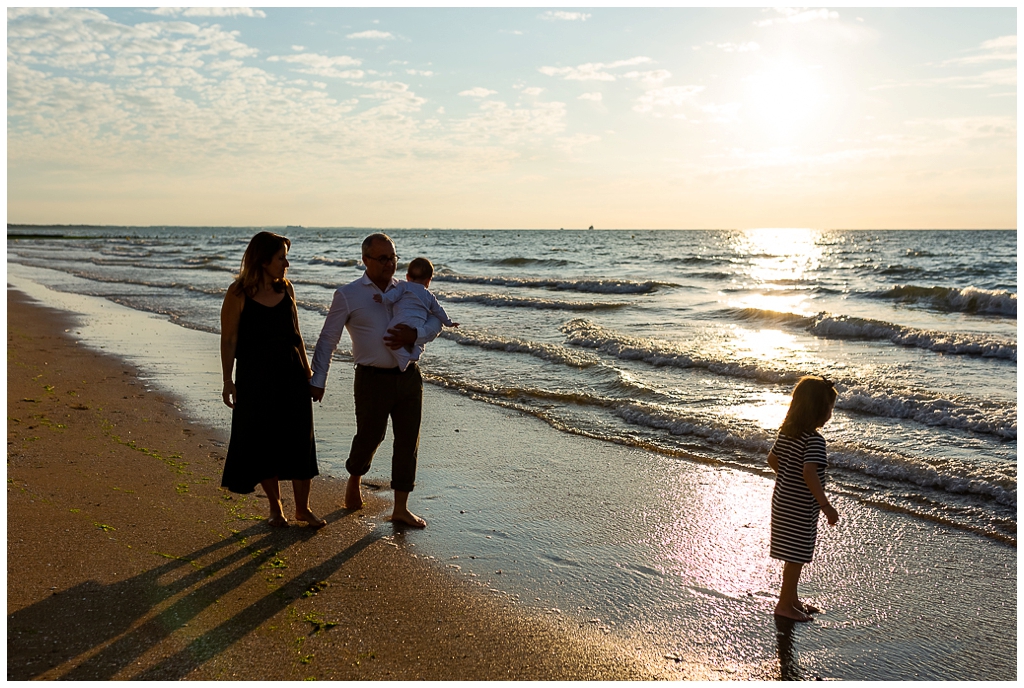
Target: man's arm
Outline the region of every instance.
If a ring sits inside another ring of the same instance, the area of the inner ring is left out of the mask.
[[[403,323],[398,324],[388,330],[384,340],[386,345],[392,349],[398,349],[407,346],[417,345],[422,346],[436,338],[442,329],[442,324],[436,317],[430,316],[421,328],[413,328]]]
[[[312,368],[313,374],[310,380],[311,393],[314,399],[318,401],[323,397],[331,361],[334,353],[340,341],[344,328],[349,316],[349,309],[347,299],[339,288],[335,293],[332,304],[322,329],[313,355]]]

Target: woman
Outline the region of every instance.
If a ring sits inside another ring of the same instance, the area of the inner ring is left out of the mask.
[[[317,529],[327,524],[312,513],[308,503],[311,481],[318,473],[312,416],[312,404],[308,385],[311,371],[299,329],[293,288],[285,277],[290,240],[269,232],[260,232],[252,238],[243,256],[239,276],[227,290],[221,313],[221,354],[224,385],[223,400],[233,410],[230,441],[221,485],[234,493],[253,493],[256,483],[261,485],[270,502],[270,526],[287,527],[280,495],[279,480],[292,480],[295,499],[295,518]],[[232,368],[237,359],[236,382],[232,382]]]

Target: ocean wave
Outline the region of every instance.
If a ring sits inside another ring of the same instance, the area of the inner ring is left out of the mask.
[[[681,368],[698,368],[722,375],[760,380],[775,383],[796,382],[805,372],[789,371],[771,367],[765,367],[753,362],[727,361],[705,357],[686,351],[668,342],[627,336],[611,331],[585,319],[575,319],[563,324],[560,328],[570,345],[594,349],[623,360],[640,360],[655,366],[669,366]]]
[[[362,266],[361,261],[355,259],[337,258],[330,258],[323,256],[315,256],[308,261],[309,264],[318,264],[348,267]]]
[[[564,259],[546,258],[535,258],[515,256],[496,259],[486,258],[473,258],[470,262],[485,263],[499,266],[512,267],[535,266],[552,267],[565,267],[576,263],[573,261]]]
[[[502,277],[471,275],[463,275],[452,273],[435,273],[433,280],[436,281],[528,288],[537,288],[594,293],[610,293],[633,294],[651,293],[663,287],[677,287],[677,284],[652,281],[639,281],[620,279],[558,279],[527,277]]]
[[[535,342],[512,337],[504,337],[460,329],[456,330],[444,329],[440,336],[461,345],[479,347],[485,349],[527,354],[545,360],[578,368],[586,368],[601,363],[597,357],[583,352],[579,352],[560,345]]]
[[[900,346],[919,348],[947,354],[969,355],[1017,361],[1017,343],[1011,340],[977,334],[928,330],[907,327],[882,321],[825,313],[809,316],[751,308],[726,310],[726,314],[736,319],[769,323],[802,328],[816,336],[832,339],[855,339],[887,341]]]
[[[487,293],[483,294],[466,294],[435,291],[436,296],[446,301],[480,303],[486,305],[500,307],[520,307],[529,308],[580,311],[613,310],[629,306],[631,304],[619,302],[594,302],[566,301],[536,298],[507,296],[502,294]]]
[[[871,293],[875,298],[892,300],[907,303],[924,303],[935,309],[947,312],[960,312],[973,314],[996,315],[1017,317],[1017,294],[1006,290],[988,290],[971,286],[965,288],[945,287],[924,287],[912,285],[899,285],[890,289]]]

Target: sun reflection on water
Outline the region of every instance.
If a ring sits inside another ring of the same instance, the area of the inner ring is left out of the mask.
[[[819,268],[822,252],[818,242],[821,234],[819,230],[799,228],[762,228],[749,230],[736,235],[733,240],[733,249],[739,256],[748,256],[750,261],[749,276],[761,284],[792,284],[806,279],[807,274]]]

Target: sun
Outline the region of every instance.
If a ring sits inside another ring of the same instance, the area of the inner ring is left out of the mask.
[[[819,116],[825,99],[824,88],[814,69],[787,62],[783,62],[766,67],[746,78],[746,119],[760,128],[767,134],[790,136],[801,132]]]

